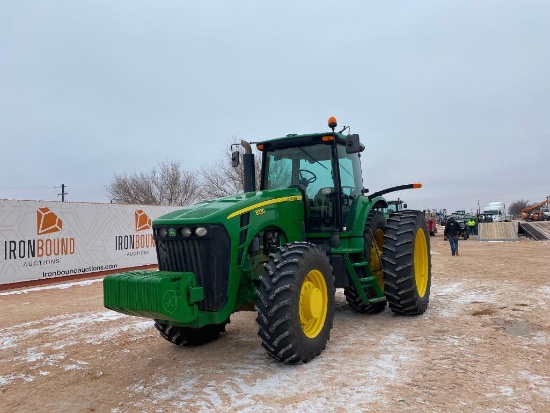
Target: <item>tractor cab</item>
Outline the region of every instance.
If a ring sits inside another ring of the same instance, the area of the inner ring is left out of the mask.
[[[334,119],[333,132],[304,135],[289,135],[285,137],[263,142],[257,144],[258,149],[263,152],[261,190],[281,189],[290,187],[299,189],[303,196],[306,233],[326,233],[334,230],[345,231],[352,224],[347,222],[350,209],[355,199],[363,193],[363,186],[359,152],[365,148],[360,144],[358,135],[343,135],[334,131],[336,120]]]

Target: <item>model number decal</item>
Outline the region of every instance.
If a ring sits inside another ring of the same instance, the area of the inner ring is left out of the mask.
[[[255,210],[255,214],[256,216],[261,215],[265,213],[265,209],[264,208],[260,208],[260,209]]]

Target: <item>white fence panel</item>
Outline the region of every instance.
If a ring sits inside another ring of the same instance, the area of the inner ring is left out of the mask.
[[[4,284],[63,276],[92,273],[102,271],[156,264],[156,255],[151,226],[151,221],[160,216],[178,209],[177,207],[126,205],[90,203],[74,203],[8,200],[0,200],[0,284]]]

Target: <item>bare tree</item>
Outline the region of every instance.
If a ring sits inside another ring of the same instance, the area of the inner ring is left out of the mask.
[[[172,205],[181,206],[188,205],[196,201],[199,193],[199,182],[195,175],[189,171],[183,169],[180,162],[174,160],[160,162],[158,166],[147,172],[135,173],[133,175],[123,174],[115,174],[113,182],[105,187],[108,194],[113,201],[118,203],[133,204],[158,205]]]
[[[238,194],[244,192],[244,183],[242,154],[244,151],[237,138],[233,138],[227,145],[223,158],[217,160],[211,163],[208,163],[199,169],[199,174],[201,178],[201,194],[204,199],[213,199]],[[261,162],[261,154],[255,149],[255,165],[256,187],[258,190],[260,186]],[[239,167],[232,167],[231,162],[231,154],[233,150],[239,150],[241,153],[241,161]],[[231,146],[239,144],[234,146],[232,151]]]
[[[521,199],[522,200],[515,201],[511,203],[508,209],[509,214],[512,215],[518,216],[521,214],[521,210],[525,208],[529,205],[529,201]]]

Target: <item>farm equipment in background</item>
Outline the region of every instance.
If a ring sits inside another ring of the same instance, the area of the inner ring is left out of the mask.
[[[435,236],[436,232],[437,234],[437,229],[438,217],[437,213],[431,210],[426,210],[425,213],[425,217],[427,224],[428,231],[430,236]]]
[[[154,319],[156,327],[163,338],[179,346],[199,345],[215,339],[223,332],[231,314],[237,311],[256,309],[261,342],[268,355],[281,362],[292,364],[310,361],[325,348],[333,325],[335,288],[343,288],[345,297],[352,310],[361,313],[380,313],[388,305],[392,312],[402,315],[423,314],[428,306],[431,282],[430,238],[423,212],[410,210],[395,212],[386,220],[382,212],[389,205],[382,195],[393,191],[422,187],[418,184],[402,185],[365,195],[369,191],[363,188],[360,154],[364,149],[357,136],[335,131],[336,119],[329,118],[330,132],[300,135],[293,134],[255,144],[262,153],[261,188],[255,189],[254,160],[250,143],[242,140],[245,193],[188,206],[155,219],[152,226],[160,271],[134,271],[106,276],[103,283],[105,307],[126,314]],[[233,152],[233,166],[239,166],[241,153]]]
[[[407,204],[402,200],[398,198],[397,200],[391,200],[387,201],[387,207],[383,208],[382,211],[386,220],[392,213],[396,212],[400,212],[406,209],[407,208]]]
[[[527,221],[537,221],[550,220],[550,211],[548,205],[548,200],[543,201],[527,207],[521,210],[521,219]]]

